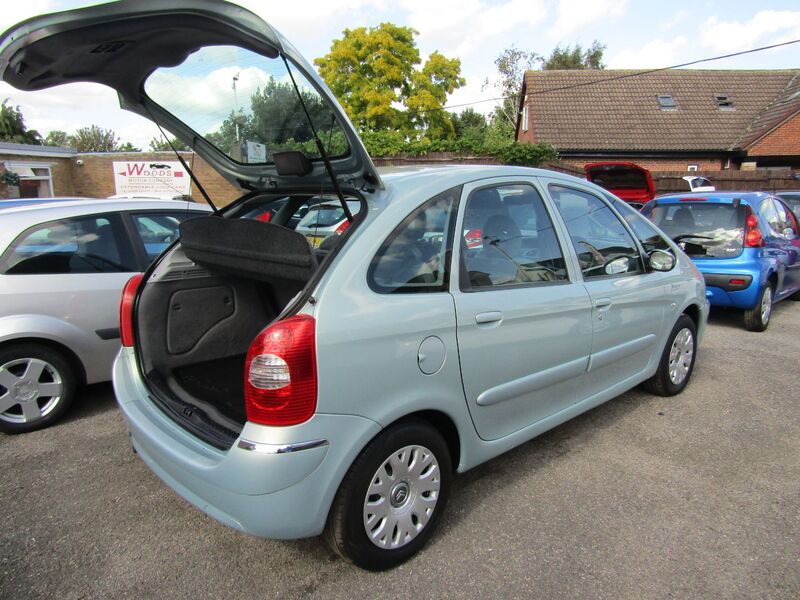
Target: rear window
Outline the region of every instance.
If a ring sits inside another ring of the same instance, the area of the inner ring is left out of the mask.
[[[746,210],[743,205],[736,207],[730,204],[709,204],[698,202],[656,206],[653,210],[652,221],[679,244],[689,256],[699,256],[713,258],[730,258],[740,254],[743,246]]]
[[[308,211],[298,224],[298,227],[309,228],[321,228],[330,227],[345,219],[344,208],[340,205],[320,205],[308,209]],[[358,213],[359,206],[351,203],[347,203],[350,210],[354,215]]]
[[[630,169],[616,169],[602,170],[592,170],[590,181],[607,189],[640,189],[648,187],[646,178],[641,171]]]

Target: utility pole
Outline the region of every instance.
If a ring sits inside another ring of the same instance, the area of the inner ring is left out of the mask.
[[[239,72],[232,78],[232,86],[234,94],[234,118],[236,141],[238,142],[240,138],[239,132],[238,113],[238,104],[236,84],[239,78]]]

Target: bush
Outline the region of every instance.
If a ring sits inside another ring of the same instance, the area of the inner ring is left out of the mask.
[[[371,157],[388,157],[400,155],[418,157],[433,152],[451,152],[461,155],[493,156],[499,159],[503,164],[533,166],[538,165],[545,161],[558,159],[558,153],[550,143],[526,143],[482,141],[473,137],[466,137],[432,140],[424,136],[410,137],[399,131],[364,131],[360,135]]]

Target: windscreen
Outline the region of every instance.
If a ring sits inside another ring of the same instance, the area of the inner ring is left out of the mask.
[[[652,221],[679,244],[689,256],[716,258],[730,258],[740,255],[743,245],[746,211],[743,205],[735,207],[731,204],[708,204],[700,202],[686,202],[686,203],[656,206],[653,211]]]
[[[145,82],[145,92],[149,97],[237,162],[256,164],[273,163],[272,153],[297,149],[313,160],[320,157],[303,103],[319,136],[330,157],[345,156],[349,149],[345,136],[327,103],[296,67],[287,65],[280,56],[274,59],[234,46],[202,47],[176,67],[157,68]],[[289,67],[300,92],[299,96],[290,77]]]

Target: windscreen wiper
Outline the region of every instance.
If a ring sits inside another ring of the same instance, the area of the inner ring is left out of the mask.
[[[318,150],[331,180],[335,192],[339,199],[348,222],[352,222],[353,218],[342,192],[326,151],[323,144],[318,135],[305,103],[297,85],[288,61],[285,56],[281,54],[296,93],[308,122]]]

